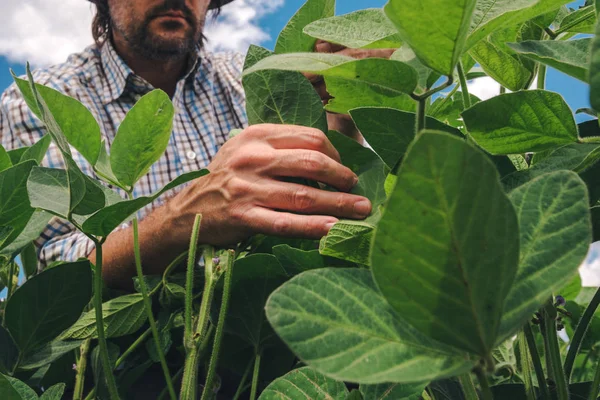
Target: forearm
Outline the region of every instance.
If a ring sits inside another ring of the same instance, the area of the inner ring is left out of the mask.
[[[168,215],[168,207],[160,207],[141,221],[139,225],[139,239],[143,270],[145,275],[156,275],[161,274],[169,263],[185,250],[188,244],[175,239],[170,227]],[[103,246],[103,278],[106,285],[113,288],[129,290],[133,287],[132,279],[136,274],[134,251],[133,227],[130,227],[116,231],[109,235]],[[96,259],[95,249],[88,258],[94,263]]]

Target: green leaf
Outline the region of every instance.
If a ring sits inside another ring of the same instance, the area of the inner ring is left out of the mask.
[[[26,279],[36,274],[38,265],[37,250],[33,242],[31,242],[26,246],[20,254],[20,257]]]
[[[577,142],[578,138],[578,131],[571,110],[560,94],[543,90],[523,91],[501,95],[479,103],[462,113],[465,124],[469,133],[480,147],[493,154],[515,154],[529,152],[536,152],[554,149],[566,144]]]
[[[490,41],[486,40],[481,40],[472,47],[469,54],[479,63],[487,74],[503,86],[513,91],[517,91],[527,88],[531,78],[532,74],[518,59]]]
[[[422,93],[433,85],[440,78],[440,74],[432,70],[423,64],[418,58],[412,49],[405,45],[393,53],[389,59],[403,62],[414,68],[417,72],[419,77],[418,84],[418,92]]]
[[[37,400],[38,397],[34,390],[30,388],[23,382],[15,378],[1,374],[0,375],[0,397],[3,400]]]
[[[9,333],[4,327],[0,325],[0,349],[3,349],[0,352],[0,372],[5,374],[12,373],[14,367],[17,361],[19,354],[18,348]]]
[[[502,313],[502,306],[517,271],[519,244],[517,235],[518,225],[514,209],[499,183],[496,168],[486,155],[464,141],[443,133],[428,132],[421,135],[411,147],[400,169],[396,186],[389,200],[375,234],[371,257],[373,275],[382,293],[399,314],[422,333],[436,340],[483,357],[489,355],[494,347]]]
[[[407,148],[414,138],[414,131],[416,114],[389,108],[373,107],[363,107],[350,110],[350,114],[356,126],[372,148],[383,160],[390,169],[394,168],[405,153]],[[431,117],[426,117],[426,128],[444,131],[451,133],[457,136],[462,136],[461,132]]]
[[[0,172],[0,226],[8,226],[13,229],[12,233],[4,241],[3,247],[13,242],[25,228],[33,214],[34,210],[31,206],[28,197],[26,183],[27,185],[27,179],[32,169],[36,164],[35,161],[27,161]]]
[[[300,72],[287,71],[263,70],[243,77],[243,83],[246,95],[246,106],[249,124],[271,123],[297,125],[317,128],[324,132],[327,132],[327,119],[322,100],[309,81]],[[245,65],[252,65],[271,54],[268,50],[255,46],[250,46]]]
[[[331,379],[309,367],[305,367],[292,371],[273,381],[260,395],[259,400],[272,400],[295,399],[304,398],[314,400],[345,400],[349,392],[344,383]]]
[[[428,112],[430,116],[446,124],[458,129],[466,135],[466,132],[464,128],[464,122],[460,114],[465,110],[464,101],[462,93],[459,91],[449,98],[447,96],[437,98],[433,103],[429,109]],[[477,104],[481,101],[478,97],[470,94],[471,105]],[[437,127],[434,127],[435,130],[444,130]]]
[[[83,223],[82,228],[85,233],[103,237],[109,234],[121,224],[133,217],[135,213],[147,205],[151,203],[164,193],[192,180],[197,179],[208,174],[208,170],[204,170],[193,171],[180,176],[164,187],[158,192],[148,197],[140,197],[133,200],[123,201],[107,206],[91,216]]]
[[[364,400],[418,400],[420,397],[427,384],[423,383],[409,384],[385,383],[387,384],[371,385],[360,385],[360,392],[362,393]]]
[[[408,383],[452,376],[468,371],[475,364],[466,356],[421,335],[398,316],[377,289],[368,270],[329,268],[306,272],[293,278],[275,291],[270,297],[266,306],[267,317],[277,333],[304,363],[334,379],[364,383],[381,383],[390,381]]]
[[[550,41],[546,40],[534,41],[534,40],[517,43],[507,43],[511,48],[518,53],[537,62],[545,64],[580,80],[586,82],[588,78],[588,70],[590,62],[590,47],[592,39],[588,38],[565,41]]]
[[[371,265],[369,257],[375,227],[371,224],[360,221],[353,221],[345,220],[337,223],[331,228],[327,235],[321,239],[319,249],[321,255],[328,256],[364,265]]]
[[[154,90],[141,98],[128,113],[119,127],[115,138],[111,146],[110,163],[113,172],[121,184],[131,189],[139,179],[147,173],[149,169],[164,153],[168,144],[172,131],[174,108],[169,96],[161,90]]]
[[[109,393],[106,381],[103,364],[101,360],[99,346],[97,346],[92,350],[90,360],[94,378],[94,383],[96,387],[96,397],[100,399],[105,399],[109,398]],[[107,342],[108,357],[110,364],[113,370],[120,353],[120,348],[111,342]]]
[[[530,20],[536,17],[557,9],[561,6],[570,2],[570,0],[478,0],[475,7],[471,21],[471,26],[469,35],[466,43],[465,50],[469,50],[472,46],[492,33],[507,26],[516,25]]]
[[[43,347],[35,349],[28,354],[24,355],[23,360],[19,363],[19,368],[23,370],[31,370],[40,368],[55,361],[67,353],[79,348],[79,347],[83,341],[79,340],[74,340],[64,341],[56,339],[48,343]]]
[[[507,338],[522,326],[552,293],[560,289],[574,275],[585,258],[591,242],[591,224],[587,192],[584,182],[572,171],[559,171],[544,175],[518,188],[510,193],[510,198],[514,205],[519,219],[520,233],[520,256],[519,267],[515,281],[505,301],[499,342]]]
[[[353,389],[348,395],[346,398],[346,400],[364,400],[362,396],[360,391],[356,389]]]
[[[281,32],[275,45],[275,53],[312,52],[316,43],[316,39],[308,35],[303,32],[304,28],[309,24],[314,21],[333,16],[335,11],[335,0],[307,0],[306,2],[291,19]]]
[[[292,277],[306,271],[325,267],[325,262],[323,257],[318,250],[314,250],[308,251],[295,248],[285,244],[281,244],[273,247],[273,252],[284,269],[288,276]]]
[[[402,41],[395,27],[389,20],[381,9],[367,9],[340,16],[336,16],[319,20],[307,25],[304,29],[304,33],[316,38],[332,43],[336,43],[349,48],[398,48],[402,45]]]
[[[105,334],[107,338],[119,337],[131,334],[139,330],[146,320],[147,316],[144,308],[142,295],[138,293],[119,297],[103,303],[102,307],[103,313],[103,321],[105,328]],[[65,332],[61,335],[61,339],[78,339],[97,338],[97,329],[95,317],[95,310],[90,310],[85,313]]]
[[[17,234],[15,239],[1,245],[0,246],[0,255],[6,255],[11,259],[21,252],[23,248],[34,240],[38,238],[43,230],[47,225],[52,216],[52,215],[44,211],[36,210],[23,228]]]
[[[26,151],[21,155],[20,163],[28,160],[35,160],[39,164],[41,164],[52,141],[51,135],[45,135],[34,144],[26,149]]]
[[[597,24],[596,33],[592,41],[591,54],[591,59],[589,71],[590,99],[590,103],[593,109],[600,112],[600,24]]]
[[[463,50],[476,0],[390,0],[385,7],[386,14],[396,26],[402,39],[410,46],[424,64],[444,75],[452,75],[455,67],[459,61]]]
[[[58,383],[48,389],[41,395],[39,399],[42,400],[61,400],[65,389],[66,385],[65,383]]]
[[[8,153],[6,151],[2,145],[0,145],[0,172],[1,172],[13,166],[13,164]]]
[[[27,188],[29,197],[32,207],[39,208],[48,211],[65,218],[69,215],[69,184],[67,171],[61,169],[57,169],[41,167],[33,167],[27,183]]]
[[[52,340],[76,321],[91,298],[92,286],[92,276],[90,263],[86,260],[73,263],[66,263],[46,270],[25,282],[22,286],[18,288],[8,302],[5,313],[5,324],[22,353],[26,354],[31,350]]]
[[[25,152],[30,148],[28,147],[21,147],[19,148],[7,151],[7,153],[11,161],[12,165],[15,165],[19,163],[21,158]]]
[[[103,139],[102,141],[99,154],[98,159],[94,167],[94,171],[104,180],[108,183],[116,186],[120,185],[117,178],[114,174],[110,162],[110,157],[107,151],[105,142]]]
[[[559,28],[564,29],[564,32],[591,34],[595,33],[595,28],[597,21],[597,12],[594,5],[588,5],[568,14],[560,23]]]

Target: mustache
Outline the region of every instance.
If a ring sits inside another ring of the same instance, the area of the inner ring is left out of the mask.
[[[184,0],[165,0],[163,3],[152,8],[147,14],[147,19],[148,21],[159,16],[164,14],[170,11],[179,11],[183,14],[185,19],[191,24],[195,25],[196,21],[192,12],[186,5]]]

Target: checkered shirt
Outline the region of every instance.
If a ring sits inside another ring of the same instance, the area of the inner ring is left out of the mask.
[[[188,66],[188,73],[177,83],[176,92],[172,99],[175,107],[173,130],[166,152],[151,168],[147,175],[138,182],[133,193],[137,197],[153,194],[181,174],[206,167],[227,138],[231,130],[246,127],[245,99],[241,79],[244,56],[237,53],[224,53],[214,54],[200,48]],[[34,71],[33,75],[36,82],[49,86],[79,100],[90,110],[100,125],[102,133],[108,148],[114,139],[119,125],[139,98],[154,88],[146,81],[134,73],[108,42],[99,48],[93,44],[82,52],[71,55],[64,64]],[[41,138],[45,131],[41,122],[31,112],[14,84],[0,97],[0,143],[8,150],[31,145]],[[41,268],[57,260],[72,261],[89,255],[95,246],[92,242],[67,221],[54,216],[36,242],[39,264]],[[65,168],[61,155],[56,146],[52,144],[44,160],[43,165],[53,168]],[[92,169],[78,152],[72,149],[75,160],[85,173],[97,179]],[[141,218],[164,202],[164,196],[138,213]]]

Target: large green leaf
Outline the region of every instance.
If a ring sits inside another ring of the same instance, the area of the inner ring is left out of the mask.
[[[499,183],[496,168],[485,154],[463,140],[443,133],[429,132],[421,135],[409,150],[398,174],[398,180],[376,231],[371,256],[373,274],[382,293],[403,318],[428,337],[483,357],[490,354],[495,345],[504,302],[517,270],[519,249],[517,220],[514,209]]]
[[[565,32],[592,34],[595,32],[595,28],[597,21],[597,12],[594,5],[585,6],[574,11],[565,16],[560,23],[559,28]]]
[[[532,74],[520,61],[519,59],[508,53],[494,43],[488,40],[481,40],[472,47],[469,54],[479,63],[487,74],[502,85],[513,91],[525,89],[530,81]]]
[[[386,14],[396,26],[403,40],[407,42],[423,63],[434,70],[446,75],[452,75],[455,67],[459,61],[462,54],[476,0],[390,0],[385,7]]]
[[[11,167],[12,167],[13,164],[8,153],[6,151],[2,145],[0,145],[0,172],[1,172]]]
[[[0,245],[0,254],[6,255],[10,258],[16,257],[17,254],[21,253],[22,249],[34,240],[38,238],[43,230],[47,225],[52,216],[52,215],[44,211],[36,210],[31,216],[29,220],[16,236],[16,238],[9,243],[8,242]]]
[[[0,226],[7,226],[12,228],[12,232],[5,240],[3,245],[4,247],[12,243],[25,228],[35,210],[31,206],[28,198],[27,189],[27,179],[32,169],[36,165],[35,161],[30,160],[19,164],[0,172]]]
[[[103,321],[105,328],[105,334],[107,338],[124,336],[135,332],[141,328],[147,318],[144,307],[142,294],[130,294],[132,295],[121,296],[103,303],[102,307],[103,315]],[[97,329],[95,317],[95,310],[90,310],[83,314],[80,319],[61,335],[61,339],[78,339],[97,338]]]
[[[20,254],[21,263],[22,265],[24,274],[27,279],[37,273],[38,265],[37,250],[34,243],[30,242],[23,250]]]
[[[267,317],[277,333],[303,362],[309,366],[335,379],[362,383],[405,382],[415,382],[458,375],[469,370],[475,364],[467,356],[423,336],[401,319],[378,291],[368,270],[329,268],[306,272],[285,283],[270,296],[266,306]]]
[[[520,232],[520,261],[516,279],[505,301],[499,343],[520,328],[551,294],[564,286],[564,282],[569,280],[574,275],[585,258],[591,242],[591,223],[586,186],[576,173],[568,171],[557,171],[540,177],[518,188],[510,193],[510,198],[516,209],[519,220]]]
[[[0,373],[0,398],[3,400],[38,400],[38,397],[34,390],[29,387],[24,383],[17,379]]]
[[[61,400],[65,389],[66,385],[65,383],[59,383],[54,385],[42,393],[42,394],[39,399],[42,400]]]
[[[174,107],[168,95],[160,90],[154,90],[141,98],[127,114],[120,126],[111,147],[110,162],[112,171],[122,184],[129,188],[133,187],[138,180],[147,173],[150,167],[162,156],[166,149],[171,135]]]
[[[180,176],[168,184],[156,193],[150,196],[137,198],[133,200],[123,201],[110,205],[100,210],[85,220],[82,226],[82,228],[85,233],[101,236],[106,236],[124,222],[133,217],[135,213],[158,198],[160,196],[166,192],[192,180],[197,179],[208,174],[208,170],[204,170],[193,171]]]
[[[570,0],[478,0],[472,18],[470,31],[465,48],[465,50],[470,49],[474,44],[483,39],[492,33],[507,26],[514,25],[528,21],[536,17],[557,9],[561,6],[570,2]]]
[[[17,361],[19,354],[18,348],[17,347],[9,333],[4,327],[0,325],[0,373],[12,373],[14,365]]]
[[[271,123],[297,125],[312,127],[327,132],[327,120],[323,105],[322,100],[309,81],[301,73],[292,71],[262,70],[243,77],[243,83],[246,95],[246,106],[249,124]],[[255,46],[251,46],[247,55],[246,64],[247,68],[271,54],[268,50]]]
[[[28,194],[32,207],[38,208],[48,211],[65,218],[69,215],[69,187],[67,170],[40,167],[34,167],[31,172],[27,184]]]
[[[291,277],[308,270],[323,268],[325,267],[325,262],[324,257],[320,254],[318,250],[312,250],[308,251],[295,248],[285,244],[281,244],[273,247],[273,254],[275,255],[285,271],[287,275]]]
[[[462,113],[465,124],[469,133],[482,148],[493,154],[515,154],[529,152],[536,152],[555,149],[566,144],[577,142],[578,138],[578,131],[571,110],[560,94],[543,90],[533,90],[504,94],[479,103]]]
[[[564,41],[550,41],[546,40],[534,41],[526,41],[518,43],[509,43],[508,45],[516,52],[535,61],[540,62],[556,69],[582,81],[587,82],[588,76],[588,70],[590,62],[590,47],[592,39],[586,38],[581,39]]]
[[[360,391],[362,394],[364,400],[419,400],[423,391],[427,385],[424,383],[408,384],[386,383],[388,384],[370,385],[360,385]]]
[[[345,400],[349,392],[344,383],[331,379],[309,367],[305,367],[292,371],[273,381],[260,395],[259,400],[275,400],[298,399],[323,400]]]
[[[414,138],[416,114],[402,111],[390,108],[374,107],[363,107],[350,110],[350,114],[356,126],[372,148],[383,160],[390,169],[395,167]],[[460,131],[443,123],[431,117],[426,117],[426,128],[444,131],[461,137]]]
[[[364,265],[371,265],[369,257],[375,226],[369,223],[358,221],[349,221],[344,220],[337,223],[332,227],[326,236],[321,239],[319,248],[319,252],[323,255],[332,257]]]
[[[90,264],[88,260],[64,264],[46,270],[25,282],[22,286],[18,288],[8,302],[5,313],[5,325],[9,331],[22,352],[26,354],[29,350],[49,342],[74,323],[79,317],[91,298],[92,290],[92,276]]]
[[[590,96],[590,103],[593,109],[600,112],[600,24],[597,24],[596,33],[592,41],[591,54],[591,60],[589,72]]]
[[[23,355],[23,359],[19,364],[19,368],[25,370],[31,370],[40,368],[53,362],[61,357],[65,354],[78,348],[83,341],[79,340],[74,340],[64,341],[56,339],[48,343],[43,347],[35,349],[28,354]]]
[[[308,52],[313,51],[316,41],[316,39],[308,35],[303,32],[304,28],[309,24],[314,21],[333,16],[335,12],[335,0],[307,0],[306,2],[291,19],[286,26],[281,32],[276,42],[275,49],[275,53]]]
[[[365,9],[344,15],[327,18],[316,21],[310,24],[304,28],[304,32],[312,37],[324,40],[331,43],[335,43],[350,48],[399,48],[402,44],[401,39],[396,28],[390,21],[381,9]]]

